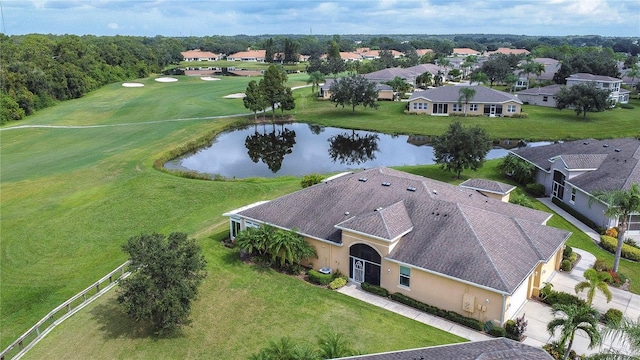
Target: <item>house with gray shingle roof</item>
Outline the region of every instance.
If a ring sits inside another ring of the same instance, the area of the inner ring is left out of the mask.
[[[340,358],[344,360],[348,359],[359,360],[441,360],[446,359],[469,360],[550,360],[554,358],[542,348],[528,345],[512,340],[505,338],[499,338],[487,340],[461,343],[413,349],[394,351],[389,352]]]
[[[571,233],[544,225],[552,214],[508,203],[488,196],[478,189],[507,192],[510,186],[493,182],[477,182],[465,187],[451,185],[434,180],[386,168],[375,168],[356,173],[347,174],[269,201],[228,212],[231,238],[241,229],[258,224],[267,224],[276,228],[297,231],[315,248],[319,257],[311,262],[314,269],[327,268],[347,274],[355,283],[365,282],[381,286],[392,292],[399,292],[425,303],[483,321],[491,321],[500,324],[513,317],[529,297],[537,295],[540,287],[559,268],[564,242]]]
[[[423,91],[414,92],[408,101],[407,110],[410,113],[435,115],[446,116],[453,114],[483,115],[492,117],[499,116],[510,116],[521,113],[522,101],[514,95],[482,86],[478,85],[475,86],[443,86]],[[466,105],[463,99],[461,102],[461,94],[460,90],[466,87],[475,90],[475,94]]]
[[[605,204],[591,201],[593,191],[627,190],[635,183],[640,183],[640,140],[631,138],[601,140],[589,139],[565,142],[532,148],[521,148],[510,152],[536,166],[536,182],[545,185],[546,194],[561,201],[571,208],[585,216],[598,226],[606,228],[618,225],[618,219],[609,219],[604,214]],[[628,235],[640,237],[640,214],[635,214],[630,216]]]
[[[376,89],[378,93],[377,100],[395,100],[395,94],[391,86],[383,83],[376,82]],[[324,100],[329,100],[331,96],[331,87],[335,80],[333,79],[326,79],[324,83],[319,86],[318,94],[318,98]]]
[[[579,84],[595,84],[596,88],[608,90],[610,92],[609,99],[615,103],[628,103],[630,92],[627,90],[621,88],[622,80],[620,79],[607,76],[597,75],[586,73],[577,73],[569,76],[566,80],[567,88]]]
[[[538,106],[555,107],[556,105],[556,95],[562,87],[562,85],[555,84],[551,85],[542,87],[533,87],[528,89],[517,91],[516,94],[521,101],[525,104],[538,105]]]

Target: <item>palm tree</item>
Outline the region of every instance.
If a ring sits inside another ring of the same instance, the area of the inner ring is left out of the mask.
[[[634,213],[640,213],[640,188],[637,183],[634,183],[629,190],[594,191],[590,200],[590,204],[598,200],[608,206],[605,212],[605,216],[618,219],[618,239],[614,260],[613,271],[618,273],[618,269],[623,245],[630,215]]]
[[[321,336],[318,340],[319,350],[319,354],[322,359],[331,359],[345,357],[349,356],[356,355],[356,351],[352,348],[351,343],[347,340],[343,334],[337,333],[327,332]]]
[[[611,274],[604,272],[597,272],[594,268],[589,268],[584,272],[584,276],[586,280],[576,284],[575,288],[575,292],[578,293],[586,289],[587,289],[587,301],[588,305],[592,304],[596,291],[596,290],[600,290],[605,296],[608,302],[610,302],[612,298],[612,293],[608,287],[607,280],[611,281]]]
[[[314,90],[319,87],[319,83],[324,81],[325,80],[323,74],[319,71],[314,71],[310,73],[309,74],[309,79],[307,80],[307,84],[312,84],[312,93],[316,91]]]
[[[527,75],[527,90],[529,87],[529,75],[531,74],[535,74],[538,76],[543,72],[545,71],[545,67],[544,64],[528,59],[526,62],[521,65],[521,72]]]
[[[261,351],[259,359],[284,360],[292,360],[297,359],[296,354],[297,345],[290,338],[286,336],[277,341],[270,341],[268,347]]]
[[[607,326],[601,330],[601,343],[607,338],[611,338],[612,341],[620,340],[620,344],[628,349],[628,355],[612,349],[609,349],[587,357],[588,360],[599,360],[638,359],[640,355],[640,318],[635,321],[625,318],[620,323],[614,324],[607,324]]]
[[[465,104],[464,109],[464,116],[468,115],[467,114],[468,103],[472,100],[476,93],[476,90],[470,87],[462,87],[459,91],[460,96],[458,100],[458,105],[460,106],[463,99]]]
[[[573,304],[560,304],[558,303],[553,305],[552,312],[556,318],[547,324],[547,331],[553,336],[557,328],[560,328],[559,348],[564,351],[564,360],[568,358],[577,331],[580,330],[586,333],[590,341],[589,348],[593,347],[600,342],[600,336],[598,328],[598,318],[599,314],[596,310],[589,306],[580,306]],[[566,349],[564,348],[568,341]]]
[[[431,85],[433,80],[433,74],[427,71],[420,75],[416,78],[416,85],[420,84],[420,87],[427,86]]]

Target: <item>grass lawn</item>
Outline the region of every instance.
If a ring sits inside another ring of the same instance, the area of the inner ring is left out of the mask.
[[[277,289],[293,279],[247,267],[231,260],[215,239],[207,238],[214,230],[227,227],[223,212],[260,200],[271,199],[300,188],[299,179],[290,177],[219,182],[180,178],[154,170],[152,164],[162,153],[196,139],[206,133],[245,123],[247,119],[201,119],[207,117],[246,112],[240,99],[223,99],[227,94],[243,92],[251,78],[224,78],[219,81],[203,81],[198,78],[179,77],[177,83],[161,83],[145,78],[143,88],[123,88],[120,83],[106,86],[80,99],[65,102],[10,125],[97,125],[102,127],[13,129],[0,132],[0,219],[2,226],[0,257],[0,346],[4,348],[52,309],[103,276],[126,259],[120,247],[130,236],[147,232],[183,231],[199,239],[209,258],[211,273],[194,314],[207,320],[170,342],[179,349],[194,351],[193,344],[201,343],[211,351],[224,348],[216,339],[245,321],[249,325],[259,309],[267,315],[263,323],[256,322],[257,328],[240,326],[235,347],[247,347],[240,354],[249,354],[263,345],[268,329],[283,329],[267,333],[274,337],[284,334],[302,338],[336,322],[343,312],[369,313],[345,299],[341,305],[327,306],[316,312],[302,312],[325,298],[340,304],[338,294],[326,292],[303,301],[308,294],[285,299],[288,293],[303,293],[295,286],[279,294]],[[379,110],[357,109],[356,114],[313,99],[309,88],[294,92],[299,98],[295,116],[302,121],[326,125],[376,130],[390,133],[439,134],[448,126],[449,118],[403,115],[403,103],[383,102]],[[162,342],[127,331],[129,327],[107,322],[107,315],[94,315],[114,304],[106,298],[89,310],[77,315],[66,325],[82,334],[94,331],[96,343],[86,349],[113,351],[115,341],[125,349],[120,357],[129,357],[134,350],[148,351],[161,356],[178,352]],[[575,128],[571,133],[594,137],[629,136],[630,114],[637,114],[637,110],[616,109],[609,112],[589,114],[589,122],[578,121],[570,111],[561,112]],[[522,120],[475,118],[461,119],[469,123],[481,123],[497,138],[523,138],[550,139],[562,137],[558,130],[545,133],[537,130],[558,119],[531,119]],[[297,316],[317,315],[290,331],[275,320],[286,317],[278,306],[272,306],[279,301],[299,302],[301,312],[290,311]],[[376,338],[378,330],[358,335],[363,349],[374,351],[405,346],[403,330],[398,330],[398,342],[385,342]],[[410,167],[415,172],[452,182],[451,176],[432,167]],[[640,274],[640,265],[623,263],[623,272]],[[306,83],[307,74],[289,76],[292,85]],[[269,291],[280,295],[264,304],[255,300],[269,296]],[[341,306],[349,310],[338,310],[335,317],[325,309]],[[488,165],[478,176],[494,177]],[[356,334],[353,323],[340,326]],[[632,289],[638,292],[640,281],[632,280]],[[65,345],[77,342],[74,334]],[[232,299],[235,304],[224,304],[225,299]],[[303,290],[309,285],[297,282]],[[537,134],[517,136],[519,132]]]
[[[316,337],[326,331],[343,333],[351,339],[355,348],[367,353],[419,347],[465,341],[464,339],[327,289],[316,287],[296,278],[280,274],[272,270],[240,262],[238,251],[226,248],[217,241],[227,235],[227,227],[223,226],[221,232],[201,240],[208,262],[208,276],[200,289],[201,293],[194,305],[192,315],[193,323],[176,336],[161,338],[154,337],[128,319],[118,306],[113,291],[66,321],[28,353],[27,359],[66,358],[71,354],[76,358],[107,359],[119,358],[158,359],[192,358],[245,359],[267,345],[271,341],[287,335],[297,342],[315,345]]]

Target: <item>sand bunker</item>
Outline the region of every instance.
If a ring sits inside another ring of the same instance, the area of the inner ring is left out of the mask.
[[[244,98],[246,95],[243,93],[234,93],[236,94],[232,94],[225,96],[223,97],[225,98],[235,99]]]
[[[156,78],[155,81],[160,82],[177,82],[178,80],[178,79],[167,77],[164,77],[160,78]]]
[[[141,83],[131,82],[126,82],[121,85],[124,87],[142,87],[145,85]]]
[[[201,80],[208,81],[212,81],[221,80],[220,78],[216,78],[208,76],[204,76],[200,77]]]

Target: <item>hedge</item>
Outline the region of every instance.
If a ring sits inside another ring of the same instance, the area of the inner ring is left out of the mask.
[[[525,186],[526,191],[528,192],[532,195],[536,197],[540,197],[544,195],[545,191],[545,189],[544,185],[537,183],[530,183]]]
[[[489,334],[492,336],[497,337],[506,337],[507,333],[504,327],[495,326],[489,330]]]
[[[630,260],[636,261],[640,261],[640,249],[639,249],[627,244],[623,244],[622,248],[621,257]],[[603,234],[600,238],[600,244],[602,248],[614,254],[617,246],[617,239]]]
[[[396,301],[422,311],[436,316],[441,317],[476,330],[483,331],[484,327],[483,323],[475,319],[463,316],[455,312],[441,309],[421,302],[400,293],[394,293],[390,297]]]
[[[614,308],[610,308],[603,316],[603,322],[608,325],[614,325],[618,324],[622,321],[623,315],[622,311]]]
[[[361,284],[361,288],[366,291],[383,297],[389,297],[389,292],[385,289],[379,286],[373,285],[365,282]]]
[[[333,279],[333,276],[330,274],[323,274],[315,270],[311,269],[308,273],[308,277],[310,282],[321,285],[329,285]]]

